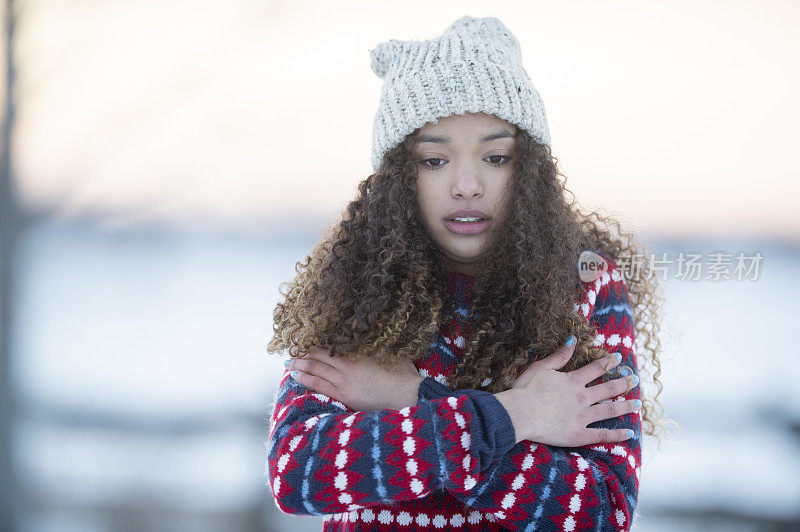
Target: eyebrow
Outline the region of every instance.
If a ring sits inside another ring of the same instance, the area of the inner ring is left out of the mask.
[[[433,143],[446,144],[450,142],[450,138],[426,134],[420,134],[417,138],[417,143]],[[503,129],[484,137],[479,140],[482,142],[488,142],[499,139],[506,138],[513,138],[513,134],[507,130]]]

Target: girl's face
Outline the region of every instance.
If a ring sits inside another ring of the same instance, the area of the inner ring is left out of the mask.
[[[437,123],[427,123],[417,134],[418,143],[414,153],[418,169],[418,202],[426,228],[433,240],[446,257],[447,270],[474,275],[477,263],[489,250],[497,237],[496,230],[506,213],[506,191],[511,179],[511,165],[516,127],[497,117],[484,113],[468,113],[440,118]],[[474,210],[479,212],[458,214],[462,211]],[[482,220],[474,221],[475,216]]]

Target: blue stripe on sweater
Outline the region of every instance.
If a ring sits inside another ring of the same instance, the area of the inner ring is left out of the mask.
[[[291,390],[298,388],[303,388],[303,390],[297,393],[301,396],[303,392],[304,394],[305,388],[291,377],[290,377],[286,382],[285,386],[278,390],[278,396],[277,394],[276,404],[283,404],[287,393]]]
[[[626,493],[626,498],[628,502],[629,510],[631,513],[632,516],[634,511],[635,511],[637,502],[636,501],[632,496]]]
[[[379,411],[372,412],[372,417],[374,421],[372,433],[373,441],[372,453],[373,463],[373,476],[376,482],[376,488],[379,496],[385,500],[387,492],[385,487],[382,482],[383,474],[381,469],[380,450],[379,444],[380,440],[379,425]]]
[[[632,317],[633,317],[633,313],[628,303],[624,303],[617,305],[608,305],[603,308],[599,309],[595,309],[593,312],[594,316],[602,316],[612,311],[620,313],[625,313]]]
[[[431,347],[438,350],[441,353],[445,354],[449,358],[454,359],[455,355],[453,351],[444,344],[439,341],[431,343]]]
[[[436,450],[439,462],[439,478],[443,485],[447,478],[446,463],[444,452],[440,447],[438,438],[434,438],[434,442],[436,445]],[[435,434],[439,433],[438,425],[437,421],[439,417],[434,407],[431,404],[431,420]],[[419,398],[418,405],[422,403],[429,403],[426,399]]]
[[[476,500],[478,496],[480,496],[483,492],[488,486],[491,482],[494,477],[500,469],[499,467],[495,467],[492,472],[489,478],[483,484],[478,491],[475,497],[470,498],[467,503],[467,506],[472,506]]]
[[[315,452],[319,444],[319,440],[322,429],[329,420],[329,418],[326,416],[320,420],[312,442],[311,452],[305,468],[302,484],[302,489],[301,494],[304,507],[308,510],[311,515],[323,515],[313,507],[309,498],[310,485],[309,484],[309,477],[314,461]]]
[[[526,532],[530,532],[536,530],[536,523],[543,513],[545,503],[549,497],[551,492],[551,486],[557,474],[557,468],[553,467],[550,471],[547,483],[542,492],[540,499],[540,503],[537,507],[534,514],[534,520],[525,528]]]
[[[595,464],[590,460],[589,462],[592,472],[593,477],[597,486],[599,491],[602,485],[601,483],[603,478],[600,472],[597,468]],[[603,505],[600,505],[598,508],[597,531],[600,532],[604,523],[603,509]],[[604,492],[607,490],[601,490]]]

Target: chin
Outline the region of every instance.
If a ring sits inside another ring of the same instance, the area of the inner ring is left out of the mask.
[[[479,259],[482,254],[483,250],[481,249],[471,249],[467,250],[461,249],[449,249],[447,253],[448,256],[451,260],[455,260],[464,263],[470,263],[474,262]]]

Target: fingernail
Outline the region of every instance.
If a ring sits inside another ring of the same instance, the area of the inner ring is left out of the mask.
[[[286,359],[284,362],[284,366],[287,367],[288,367],[289,363],[290,363],[291,359]]]
[[[622,357],[621,353],[617,352],[613,354],[615,355],[615,356],[618,360],[620,362],[622,361]]]
[[[568,339],[566,340],[565,345],[567,346],[571,346],[575,343],[576,339],[574,335],[570,335]]]
[[[633,386],[637,385],[639,382],[639,378],[637,375],[633,375],[630,380]]]
[[[642,405],[642,401],[638,400],[634,400],[634,404],[638,410]]]
[[[620,376],[627,376],[632,375],[632,373],[631,369],[627,366],[622,366],[619,371]]]
[[[290,374],[292,378],[296,378],[298,371],[296,370],[294,370],[290,372]]]
[[[634,433],[631,429],[627,429],[628,437],[633,439]]]

